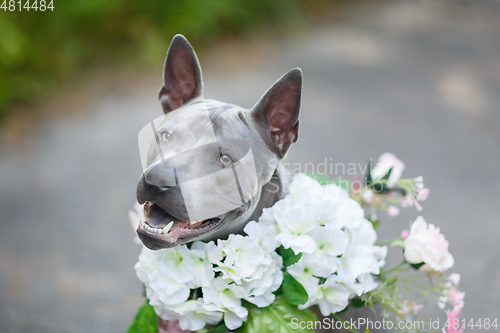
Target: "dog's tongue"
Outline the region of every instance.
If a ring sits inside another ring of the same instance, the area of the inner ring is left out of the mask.
[[[172,221],[175,223],[169,228],[169,232],[163,235],[168,238],[168,242],[175,243],[181,235],[182,230],[189,226],[189,222],[180,220],[174,217],[167,212],[155,204],[149,206],[145,209],[147,222],[149,225],[158,227],[162,228],[168,225]]]
[[[175,220],[172,216],[162,209],[156,205],[151,205],[146,213],[147,215],[147,222],[151,225],[153,225],[159,227],[163,227],[167,225],[170,221]]]

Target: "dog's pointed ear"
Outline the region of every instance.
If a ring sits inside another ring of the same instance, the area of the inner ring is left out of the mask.
[[[252,109],[253,114],[259,125],[261,133],[268,145],[283,159],[290,145],[298,140],[299,114],[301,100],[302,78],[302,72],[300,68],[294,68],[279,79],[263,96]]]
[[[168,50],[164,66],[163,81],[163,85],[159,93],[159,98],[165,113],[178,108],[187,102],[195,98],[203,96],[203,86],[201,68],[195,52],[191,45],[183,35],[177,34],[173,38]]]

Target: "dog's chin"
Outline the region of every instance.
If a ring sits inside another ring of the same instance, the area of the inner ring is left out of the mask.
[[[145,221],[141,222],[137,230],[138,237],[146,247],[152,250],[158,250],[164,248],[170,248],[180,244],[187,243],[199,239],[203,239],[205,235],[210,233],[218,228],[231,213],[195,222],[184,221],[175,217],[164,210],[154,203],[149,201],[144,204]]]

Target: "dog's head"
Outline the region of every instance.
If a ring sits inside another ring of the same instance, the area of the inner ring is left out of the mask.
[[[171,42],[165,62],[162,87],[159,96],[165,115],[148,124],[140,133],[139,140],[144,170],[137,187],[137,199],[144,207],[146,221],[141,223],[137,232],[144,245],[151,249],[166,248],[197,240],[207,240],[226,237],[231,233],[241,232],[260,199],[263,186],[271,180],[280,159],[284,157],[291,144],[297,140],[302,78],[301,69],[295,68],[288,72],[271,87],[251,110],[213,100],[205,100],[203,96],[203,85],[201,69],[196,54],[187,40],[181,35],[176,35]]]

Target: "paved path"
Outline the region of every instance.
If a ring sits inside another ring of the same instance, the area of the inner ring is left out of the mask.
[[[425,183],[432,190],[423,212],[428,221],[440,226],[449,241],[456,260],[455,271],[462,273],[462,288],[467,291],[464,318],[500,317],[500,220],[499,195],[500,131],[500,3],[493,1],[436,1],[397,1],[376,10],[364,11],[344,23],[322,29],[276,46],[273,53],[247,69],[228,75],[215,70],[205,72],[206,96],[251,107],[270,84],[291,67],[300,66],[304,72],[304,91],[299,142],[291,150],[288,161],[303,164],[308,162],[361,163],[386,151],[392,151],[407,164],[406,176],[424,175]],[[158,80],[154,86],[142,81],[133,90],[116,92],[92,101],[84,112],[42,125],[34,131],[33,142],[28,149],[0,155],[0,205],[2,229],[0,236],[0,332],[124,332],[142,301],[141,288],[133,269],[140,247],[132,242],[133,233],[128,224],[127,211],[133,203],[135,184],[141,171],[135,137],[141,126],[161,113],[156,98]],[[409,209],[396,219],[387,221],[382,228],[383,237],[393,237],[418,215]]]

